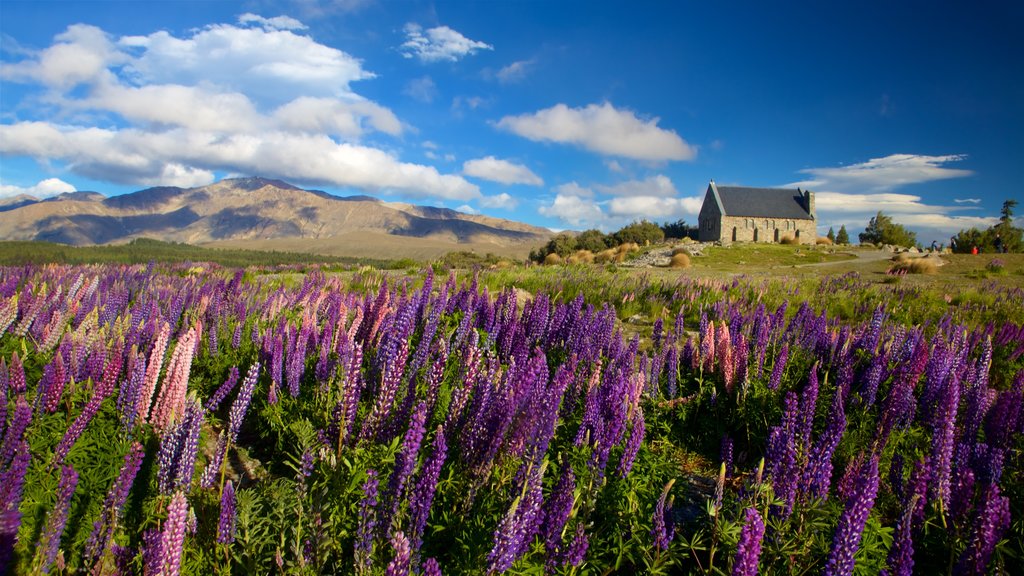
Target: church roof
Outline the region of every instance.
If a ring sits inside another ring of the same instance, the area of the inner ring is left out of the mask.
[[[807,203],[803,192],[797,189],[763,188],[728,186],[719,186],[712,183],[711,189],[715,191],[724,215],[738,217],[753,217],[799,219],[813,219],[813,215],[808,211]]]

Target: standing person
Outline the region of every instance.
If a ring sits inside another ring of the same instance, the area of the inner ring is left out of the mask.
[[[932,244],[931,242],[930,251],[932,252],[936,252],[938,249],[937,241],[933,240]]]
[[[971,254],[973,255],[977,255],[979,252],[978,248],[975,244],[974,246],[972,246]]]
[[[1003,242],[999,233],[997,233],[995,237],[994,243],[995,253],[1003,253],[1005,248]]]

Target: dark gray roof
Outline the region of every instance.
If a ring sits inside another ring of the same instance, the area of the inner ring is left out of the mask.
[[[792,219],[813,219],[805,206],[804,199],[800,191],[796,189],[758,188],[746,187],[716,186],[724,212],[726,216],[781,218]]]

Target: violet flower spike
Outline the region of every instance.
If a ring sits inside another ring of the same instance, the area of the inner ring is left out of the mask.
[[[758,572],[758,566],[762,540],[765,529],[764,523],[757,509],[752,506],[744,510],[744,522],[734,561],[732,576],[756,576]]]
[[[63,466],[57,490],[57,498],[55,506],[47,516],[46,525],[41,537],[37,555],[41,562],[40,569],[43,573],[48,573],[58,554],[61,537],[64,531],[67,520],[72,498],[78,481],[78,475],[71,466]]]
[[[225,486],[222,494],[217,536],[217,542],[221,544],[229,545],[234,541],[235,533],[236,511],[236,502],[233,482],[229,480]]]
[[[178,576],[180,569],[181,558],[188,514],[188,503],[183,492],[175,492],[168,509],[168,514],[161,539],[161,576]]]
[[[874,455],[863,466],[850,495],[846,503],[846,507],[839,521],[824,571],[825,576],[849,576],[853,573],[854,563],[854,556],[859,546],[864,528],[873,506],[878,489],[878,456]]]

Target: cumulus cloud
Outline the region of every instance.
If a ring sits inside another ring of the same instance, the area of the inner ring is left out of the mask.
[[[632,111],[616,108],[606,101],[602,104],[592,104],[582,108],[572,108],[562,104],[530,114],[507,116],[498,121],[497,126],[533,141],[544,141],[575,145],[600,154],[648,161],[691,160],[696,156],[696,149],[690,145],[674,131],[658,127],[659,118],[641,119]]]
[[[558,193],[550,205],[542,205],[538,210],[541,215],[556,218],[574,227],[580,228],[601,227],[605,226],[605,215],[599,206],[590,198]]]
[[[695,215],[699,213],[703,198],[698,196],[681,198],[653,196],[614,197],[608,204],[608,213],[611,217],[630,219],[645,219],[653,221],[659,221],[682,217],[688,215]]]
[[[513,209],[518,205],[518,201],[512,196],[507,193],[502,193],[492,196],[485,196],[480,199],[480,204],[483,208],[496,209]]]
[[[0,153],[33,157],[41,163],[63,162],[71,172],[96,179],[124,184],[196,186],[212,182],[217,173],[260,174],[312,184],[343,186],[416,198],[472,200],[481,196],[478,187],[458,175],[442,175],[434,167],[403,162],[392,153],[359,143],[369,131],[398,137],[404,126],[392,111],[353,92],[350,84],[375,77],[355,57],[296,32],[305,26],[288,17],[266,18],[249,14],[241,16],[240,25],[222,24],[208,26],[177,37],[165,31],[115,38],[96,27],[75,25],[56,37],[52,46],[2,66],[3,79],[48,87],[64,118],[79,118],[79,125],[42,121],[22,121],[0,125]]]
[[[501,68],[495,75],[499,82],[505,84],[509,84],[519,82],[526,78],[534,65],[534,60],[526,60],[516,61]]]
[[[594,196],[593,190],[587,187],[582,186],[576,182],[572,181],[555,187],[555,193],[566,196],[573,196],[583,198],[590,198]]]
[[[76,192],[76,187],[57,178],[49,178],[39,182],[33,186],[23,187],[0,183],[0,198],[8,198],[22,195],[26,195],[38,198],[45,198],[65,193]]]
[[[948,168],[946,164],[963,160],[967,156],[960,154],[934,156],[907,154],[893,154],[885,157],[871,159],[866,162],[839,167],[811,168],[800,170],[801,173],[810,175],[812,179],[794,183],[807,188],[847,192],[878,192],[890,190],[901,186],[969,176],[973,174],[972,170]]]
[[[406,40],[400,47],[401,54],[407,58],[418,58],[421,62],[428,63],[445,61],[455,62],[480,50],[493,50],[492,46],[483,42],[472,40],[447,26],[440,26],[424,30],[421,26],[415,23],[407,23],[404,28]]]
[[[490,156],[466,161],[463,165],[463,173],[467,175],[504,184],[522,184],[534,186],[543,185],[543,180],[526,166]]]
[[[614,196],[639,197],[673,197],[679,194],[672,182],[668,177],[659,174],[642,180],[632,180],[605,186],[598,186],[598,190],[606,194]]]
[[[459,206],[455,209],[456,211],[472,215],[479,215],[480,211],[473,207],[467,204],[464,204]]]
[[[999,220],[994,217],[955,214],[959,211],[977,209],[973,207],[946,206],[929,204],[923,201],[921,196],[895,193],[853,194],[835,192],[816,192],[815,197],[819,225],[824,227],[846,225],[849,230],[862,229],[877,212],[881,211],[893,217],[895,221],[910,228],[922,236],[935,236],[942,238],[954,234],[961,229],[974,227],[985,228],[994,224]]]

